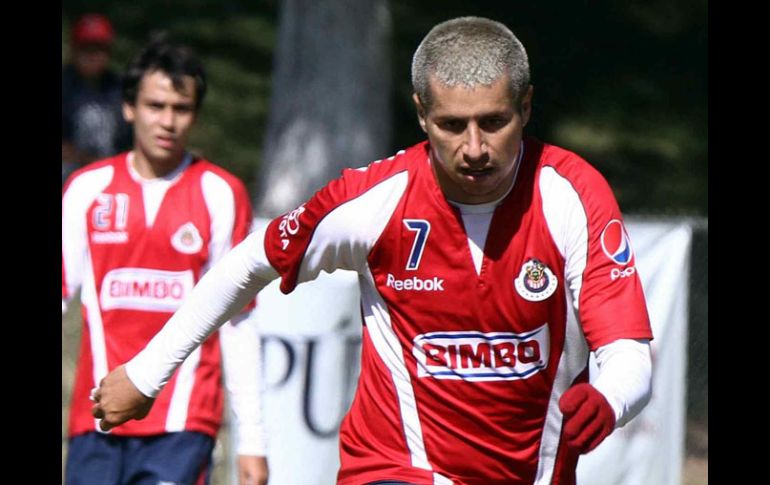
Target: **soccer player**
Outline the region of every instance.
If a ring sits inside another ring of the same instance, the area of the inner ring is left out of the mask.
[[[205,276],[185,303],[143,351],[105,378],[96,392],[93,412],[106,430],[146,412],[180,361],[268,282],[280,276],[283,293],[315,278],[321,271],[352,270],[359,274],[364,322],[361,373],[356,395],[340,431],[341,465],[337,483],[348,485],[367,483],[460,484],[574,484],[578,456],[593,449],[616,428],[629,422],[649,400],[651,389],[650,328],[644,296],[620,210],[605,179],[577,154],[522,134],[531,114],[533,96],[527,55],[521,43],[507,27],[490,19],[463,17],[437,24],[423,40],[412,59],[415,110],[428,140],[363,168],[346,170],[305,203],[251,235]],[[587,383],[589,351],[595,353],[600,371],[592,384]]]
[[[206,76],[202,64],[187,47],[156,38],[130,63],[123,83],[123,113],[134,129],[134,149],[80,168],[67,180],[62,199],[62,311],[79,287],[84,321],[81,346],[70,412],[66,484],[208,483],[216,435],[221,423],[223,408],[222,365],[240,440],[238,446],[240,483],[265,484],[267,475],[259,393],[259,338],[249,325],[237,325],[254,305],[246,298],[217,333],[201,337],[201,346],[188,356],[155,401],[156,406],[143,421],[132,422],[105,435],[91,415],[90,392],[108,372],[140,351],[187,297],[202,275],[248,233],[253,214],[245,187],[233,174],[186,151],[186,143],[206,93]]]

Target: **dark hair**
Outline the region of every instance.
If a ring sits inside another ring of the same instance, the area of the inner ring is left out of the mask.
[[[144,75],[158,70],[171,78],[174,87],[178,90],[184,86],[183,81],[184,76],[190,76],[194,79],[195,87],[195,111],[199,110],[206,93],[207,86],[205,69],[197,56],[189,47],[171,42],[165,33],[154,34],[147,46],[130,62],[122,79],[122,98],[124,102],[134,105],[139,91],[139,86]]]

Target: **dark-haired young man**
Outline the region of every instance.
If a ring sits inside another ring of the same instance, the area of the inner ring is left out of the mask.
[[[123,115],[133,126],[133,150],[79,168],[66,182],[62,199],[62,309],[79,288],[84,320],[81,348],[71,406],[66,484],[189,484],[208,483],[215,438],[221,423],[224,401],[222,367],[239,438],[239,473],[241,484],[265,484],[267,475],[259,393],[259,339],[250,326],[236,324],[246,316],[242,312],[215,332],[203,337],[204,343],[186,359],[156,399],[153,411],[145,418],[104,434],[91,416],[91,391],[112,368],[137,354],[189,295],[196,282],[232,247],[247,236],[253,214],[245,187],[233,174],[186,151],[187,141],[206,92],[206,74],[200,61],[189,48],[156,39],[134,58],[125,74],[123,86]],[[253,307],[253,299],[238,310]]]

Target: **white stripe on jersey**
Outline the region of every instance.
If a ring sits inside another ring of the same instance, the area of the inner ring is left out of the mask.
[[[62,201],[62,254],[65,273],[68,299],[72,298],[74,293],[81,285],[88,250],[87,211],[96,198],[111,182],[114,170],[112,166],[108,166],[84,173],[74,179],[64,195]]]
[[[450,479],[438,473],[435,472],[433,473],[434,485],[453,485],[454,482]]]
[[[427,470],[433,470],[427,458],[420,420],[417,410],[413,386],[405,363],[401,346],[391,326],[391,322],[386,303],[382,299],[373,284],[373,278],[369,272],[366,279],[360,277],[361,297],[362,305],[366,326],[375,349],[391,374],[398,399],[401,414],[403,430],[407,446],[410,453],[412,466]]]
[[[586,267],[588,236],[587,218],[584,208],[576,191],[570,182],[557,173],[554,168],[546,166],[541,169],[539,184],[545,219],[552,238],[561,255],[566,260],[565,279],[570,285],[565,293],[567,300],[567,319],[565,333],[564,349],[559,362],[552,389],[541,441],[535,485],[545,485],[551,483],[561,430],[562,414],[558,406],[559,400],[588,362],[589,351],[579,322],[576,315],[582,282],[582,274]]]
[[[264,454],[265,447],[264,426],[261,413],[261,394],[258,388],[261,363],[260,341],[256,332],[248,325],[242,324],[232,325],[233,321],[237,322],[248,315],[242,313],[220,327],[219,334],[223,368],[223,378],[236,430],[236,450],[238,454],[248,454],[259,455]],[[201,277],[232,248],[236,217],[236,202],[232,187],[220,176],[213,172],[207,171],[201,176],[201,187],[205,203],[211,216],[211,238],[209,242],[209,259],[203,267]]]
[[[579,310],[579,297],[582,286],[582,276],[586,266],[588,246],[588,229],[587,216],[579,196],[572,184],[552,167],[544,166],[541,170],[539,181],[544,216],[555,245],[566,262],[565,273],[565,281],[569,282],[569,289],[572,294],[575,312]]]
[[[202,270],[201,276],[226,253],[232,247],[232,237],[235,221],[235,198],[231,188],[224,179],[212,172],[206,171],[201,178],[201,188],[205,203],[211,218],[211,239],[209,243],[209,258]],[[195,381],[195,375],[200,359],[201,347],[197,347],[184,361],[179,370],[169,405],[165,428],[167,432],[184,431],[191,397]]]
[[[551,393],[538,456],[538,467],[535,481],[533,485],[549,485],[551,481],[558,449],[561,430],[562,414],[559,408],[558,403],[562,395],[570,386],[579,373],[584,369],[588,361],[589,351],[579,323],[573,312],[567,311],[567,321],[565,331],[565,338],[564,349],[558,365]],[[568,308],[572,301],[570,293],[566,292]]]
[[[334,209],[317,225],[307,249],[298,276],[298,283],[313,279],[323,270],[330,272],[338,268],[358,271],[360,286],[364,321],[376,351],[391,374],[399,404],[406,443],[414,467],[427,470],[433,470],[426,456],[425,446],[413,388],[401,347],[392,328],[387,306],[377,291],[367,264],[367,256],[391,218],[406,188],[408,180],[408,172],[400,172],[374,186],[366,192]]]
[[[202,193],[211,218],[211,239],[209,243],[209,257],[204,272],[232,248],[232,238],[235,222],[235,199],[232,189],[224,179],[212,172],[206,171],[201,178]]]
[[[330,273],[337,269],[346,269],[362,273],[366,270],[368,254],[391,218],[407,186],[408,175],[405,171],[396,174],[372,187],[366,192],[330,211],[316,227],[305,254],[298,274],[297,283],[313,280],[324,270]]]
[[[201,348],[199,345],[184,361],[180,367],[178,372],[177,379],[169,405],[166,420],[165,428],[167,432],[175,432],[184,431],[187,418],[191,394],[194,386],[195,378],[195,374],[200,360]]]
[[[86,310],[89,329],[91,353],[93,360],[92,375],[95,386],[106,376],[108,368],[107,363],[103,323],[99,308],[99,304],[93,272],[93,266],[88,248],[86,212],[95,199],[111,182],[114,172],[113,167],[109,166],[84,173],[72,181],[62,200],[62,253],[68,298],[72,298],[77,288],[81,287],[81,300]],[[94,429],[99,430],[98,421],[94,419]]]
[[[90,344],[93,363],[92,373],[94,385],[98,386],[101,381],[108,374],[108,365],[106,353],[106,343],[104,335],[104,329],[95,282],[93,274],[93,266],[90,253],[87,251],[81,291],[81,300],[86,309],[90,338]],[[95,420],[95,430],[100,431],[97,420]]]

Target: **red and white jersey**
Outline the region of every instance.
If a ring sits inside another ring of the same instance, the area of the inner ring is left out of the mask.
[[[182,165],[169,176],[153,180],[142,180],[129,164],[129,152],[91,164],[73,174],[65,186],[62,201],[62,297],[69,300],[80,287],[84,325],[70,415],[69,432],[72,436],[95,430],[97,425],[91,414],[90,390],[113,368],[131,359],[163,326],[208,268],[248,234],[252,217],[250,202],[244,185],[235,176],[210,162],[187,155]],[[151,413],[143,420],[129,422],[111,431],[116,435],[140,436],[187,430],[215,436],[221,423],[223,399],[220,342],[217,331],[183,363],[157,398]]]
[[[314,279],[321,270],[349,269],[359,273],[364,321],[361,372],[357,393],[340,431],[341,459],[338,483],[355,485],[378,479],[398,479],[416,483],[508,484],[573,482],[577,457],[568,455],[560,439],[562,417],[557,405],[561,394],[576,381],[587,381],[588,352],[618,339],[652,339],[643,292],[619,208],[605,179],[575,153],[525,137],[516,183],[494,211],[477,273],[460,211],[446,200],[433,175],[427,141],[361,169],[349,169],[297,209],[271,222],[264,237],[268,261],[281,274],[281,291],[290,292],[297,284]]]

